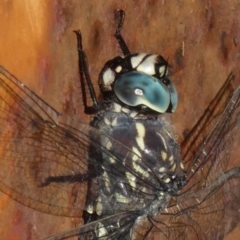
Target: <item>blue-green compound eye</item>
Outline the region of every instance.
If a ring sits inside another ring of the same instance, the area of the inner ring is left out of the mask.
[[[169,83],[168,88],[170,93],[171,103],[172,109],[171,107],[171,112],[175,112],[178,105],[178,94],[174,84],[171,81],[170,84]]]
[[[129,106],[135,106],[144,105],[153,110],[161,113],[166,112],[169,107],[170,103],[173,99],[174,104],[173,109],[176,110],[177,100],[177,93],[173,84],[168,87],[166,85],[156,78],[141,72],[133,71],[134,72],[129,72],[122,75],[117,79],[114,85],[114,91],[119,100]]]

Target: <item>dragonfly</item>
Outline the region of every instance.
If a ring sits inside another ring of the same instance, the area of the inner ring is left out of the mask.
[[[124,10],[119,10],[120,19],[115,35],[124,56],[115,58],[107,62],[100,73],[99,84],[103,97],[103,102],[98,102],[88,69],[87,58],[82,46],[81,31],[76,31],[78,44],[80,75],[83,91],[83,99],[86,113],[95,115],[90,125],[58,112],[4,68],[0,68],[0,143],[1,153],[0,190],[22,204],[41,212],[68,217],[84,217],[85,225],[48,238],[49,239],[64,239],[76,236],[80,239],[215,239],[221,239],[236,226],[239,220],[240,191],[240,167],[228,169],[228,163],[236,144],[239,133],[239,107],[240,87],[233,92],[229,90],[233,77],[231,73],[211,104],[210,109],[200,120],[183,143],[181,153],[172,128],[163,116],[174,112],[178,105],[177,91],[169,75],[169,66],[166,60],[159,55],[142,53],[132,54],[128,48],[121,34],[125,15]],[[93,101],[93,106],[87,108],[85,86],[89,92]],[[217,109],[219,105],[226,105],[224,111]],[[17,181],[11,176],[18,176]]]

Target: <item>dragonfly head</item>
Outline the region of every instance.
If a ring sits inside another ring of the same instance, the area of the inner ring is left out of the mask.
[[[119,102],[130,108],[134,108],[142,110],[146,110],[160,113],[169,112],[174,113],[178,104],[178,95],[175,87],[169,77],[169,66],[166,60],[162,56],[143,53],[139,53],[137,54],[132,54],[126,57],[117,57],[107,62],[104,67],[100,75],[99,85],[104,96],[108,99]]]

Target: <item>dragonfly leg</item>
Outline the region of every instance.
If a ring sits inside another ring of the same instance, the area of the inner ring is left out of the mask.
[[[77,43],[79,59],[79,66],[80,80],[82,88],[83,101],[85,109],[85,113],[88,114],[92,114],[96,113],[99,108],[99,104],[97,100],[96,94],[94,88],[89,72],[88,67],[87,58],[82,46],[82,36],[80,30],[75,30],[77,31],[74,31],[77,37]],[[93,103],[93,106],[88,108],[87,103],[86,88],[84,80],[85,77],[86,81]]]
[[[117,40],[124,55],[125,56],[127,56],[131,54],[131,53],[121,34],[121,32],[123,25],[125,17],[125,12],[122,10],[118,10],[118,11],[120,15],[120,20],[116,31],[115,36]]]

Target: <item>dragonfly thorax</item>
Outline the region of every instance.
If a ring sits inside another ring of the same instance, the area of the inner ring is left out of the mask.
[[[178,145],[174,138],[169,125],[162,119],[134,119],[128,114],[122,111],[111,111],[108,109],[96,123],[92,125],[98,127],[103,134],[112,138],[102,139],[102,144],[107,150],[106,154],[104,151],[98,153],[102,158],[102,174],[97,179],[100,191],[98,198],[95,203],[91,203],[90,209],[96,208],[96,211],[105,216],[111,214],[121,211],[137,211],[143,214],[147,213],[150,215],[154,215],[166,206],[170,195],[176,195],[185,183],[185,174],[181,160]],[[127,146],[119,151],[120,144]],[[97,209],[105,209],[105,212],[99,211]],[[115,154],[117,152],[122,154]]]

